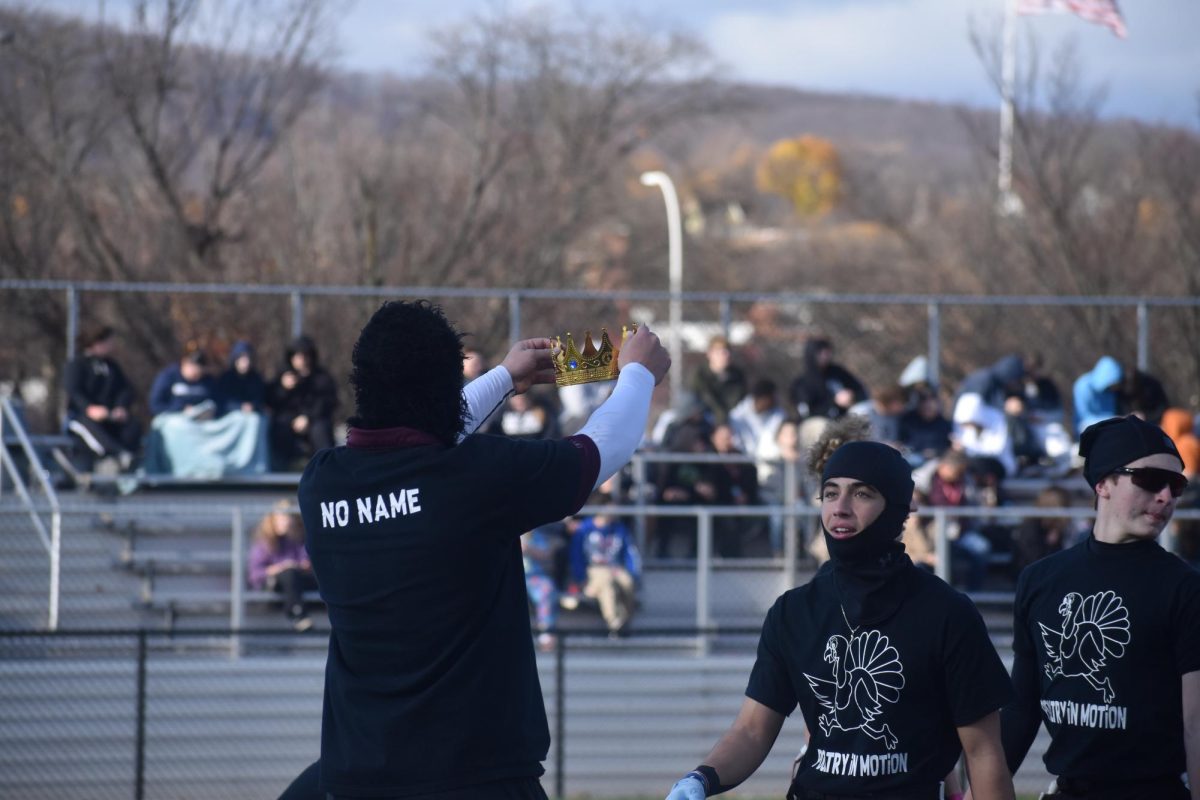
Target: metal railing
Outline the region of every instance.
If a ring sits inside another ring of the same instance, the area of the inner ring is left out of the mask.
[[[798,521],[819,516],[819,507],[807,503],[794,502],[787,504],[743,506],[684,505],[676,506],[628,504],[582,507],[580,516],[599,514],[647,518],[692,517],[696,520],[695,595],[694,626],[699,629],[714,629],[712,580],[715,569],[748,561],[740,558],[719,558],[715,556],[713,531],[715,518],[769,519],[775,515],[785,520],[783,557],[769,559],[779,568],[780,592],[796,585],[803,539]],[[932,519],[933,543],[937,559],[935,572],[949,583],[951,577],[950,520],[966,518],[1017,521],[1029,518],[1091,519],[1096,515],[1092,508],[1048,508],[1023,506],[1002,506],[926,507],[918,510],[917,517]],[[229,624],[234,631],[243,628],[246,620],[245,560],[246,550],[244,521],[246,513],[263,511],[267,506],[233,505],[229,511],[230,551]],[[1176,511],[1175,520],[1200,520],[1200,509]],[[1171,537],[1167,534],[1166,547],[1172,547]]]
[[[584,506],[579,515],[607,514],[628,517],[634,521],[636,542],[648,557],[649,521],[669,517],[695,518],[695,627],[707,628],[713,625],[712,576],[716,565],[749,563],[749,559],[717,557],[714,552],[714,521],[719,518],[778,520],[782,523],[782,555],[768,561],[780,570],[781,591],[796,585],[805,539],[800,522],[818,516],[819,508],[808,500],[798,478],[799,466],[795,461],[781,460],[770,462],[783,472],[783,502],[754,505],[669,505],[656,503],[651,496],[653,485],[646,475],[648,465],[682,463],[757,465],[765,460],[740,454],[668,453],[641,451],[631,461],[634,478],[632,500],[618,505]],[[13,478],[24,507],[51,560],[48,630],[58,628],[62,514],[60,503],[10,402],[3,398],[0,430],[5,420],[26,453],[47,497],[45,507],[32,497],[7,449],[2,447],[4,466]],[[1096,514],[1092,508],[1045,508],[1028,505],[1005,506],[921,507],[916,516],[931,520],[937,574],[949,582],[951,575],[950,520],[965,518],[1018,521],[1028,518],[1090,519]],[[202,516],[213,518],[227,515],[229,534],[229,626],[236,630],[245,626],[247,602],[245,563],[247,548],[245,515],[268,513],[271,505],[260,501],[232,504],[222,511],[205,508]],[[1058,480],[1022,481],[1024,491],[1032,491],[1039,486],[1079,481],[1075,476]],[[1200,509],[1176,510],[1175,520],[1200,519]],[[1168,531],[1163,542],[1170,549],[1174,544]],[[181,504],[179,510],[195,511],[195,505]],[[86,505],[71,506],[77,512]],[[41,515],[49,515],[49,527]],[[136,505],[128,513],[137,514]]]
[[[606,291],[520,288],[475,288],[432,286],[369,287],[340,285],[225,284],[0,279],[0,290],[44,290],[65,292],[67,310],[65,335],[68,359],[74,357],[81,294],[94,292],[165,294],[247,294],[284,296],[290,299],[292,335],[303,332],[305,298],[320,296],[347,297],[407,297],[504,299],[509,305],[509,335],[512,342],[521,338],[522,303],[533,300],[576,300],[673,301],[718,304],[721,328],[728,334],[733,321],[733,305],[767,301],[787,305],[820,304],[904,305],[925,307],[927,316],[927,357],[931,382],[939,382],[942,308],[963,306],[1122,307],[1136,310],[1137,368],[1149,370],[1151,309],[1166,307],[1200,307],[1200,297],[1070,296],[1009,295],[989,296],[941,295],[828,294],[729,292]]]
[[[52,631],[58,628],[60,594],[62,513],[57,495],[49,478],[14,406],[8,397],[0,397],[0,460],[25,508],[49,558],[49,577],[47,629]],[[9,452],[8,439],[10,435],[16,440],[24,454],[31,473],[39,483],[48,503],[49,525],[45,523],[14,458]]]

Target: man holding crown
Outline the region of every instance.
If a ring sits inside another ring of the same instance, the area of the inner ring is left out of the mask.
[[[516,343],[500,365],[463,388],[461,336],[438,308],[422,302],[385,302],[363,329],[351,356],[356,405],[346,445],[321,451],[312,459],[299,484],[299,499],[310,555],[332,627],[326,671],[321,756],[283,794],[286,799],[381,797],[546,799],[540,783],[549,735],[531,637],[519,538],[527,530],[575,514],[595,488],[628,462],[644,433],[652,392],[671,365],[658,337],[643,326],[623,342],[618,355],[606,340],[600,354],[616,359],[620,374],[612,394],[575,436],[560,440],[520,441],[471,433],[509,395],[562,377],[561,355],[548,338]]]

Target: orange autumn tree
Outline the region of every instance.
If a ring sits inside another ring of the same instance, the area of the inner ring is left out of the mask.
[[[842,174],[840,160],[836,149],[831,142],[816,136],[806,135],[801,137],[781,140],[772,145],[757,167],[756,183],[759,190],[780,195],[789,201],[798,215],[802,217],[820,216],[832,210],[839,202],[842,186]]]

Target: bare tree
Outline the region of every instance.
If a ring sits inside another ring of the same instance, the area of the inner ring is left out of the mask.
[[[144,0],[133,5],[129,20],[80,21],[19,9],[0,12],[0,27],[12,34],[0,51],[0,267],[10,277],[79,277],[120,280],[219,281],[239,271],[243,243],[254,234],[247,213],[258,180],[322,85],[330,43],[322,30],[324,0],[218,0]],[[84,318],[106,317],[122,328],[128,351],[139,356],[129,366],[138,383],[147,384],[155,368],[177,357],[180,341],[211,338],[242,325],[242,305],[203,296],[89,296]],[[27,303],[18,296],[6,298],[14,331],[22,324],[59,343],[65,312],[61,301]],[[25,371],[46,373],[61,363],[63,349],[29,349],[20,356]]]

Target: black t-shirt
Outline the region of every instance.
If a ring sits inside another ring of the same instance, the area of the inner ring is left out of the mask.
[[[524,531],[575,513],[582,504],[599,467],[593,444],[584,437],[553,441],[519,442],[491,436],[470,436],[454,448],[432,445],[397,448],[338,447],[317,453],[299,484],[299,502],[307,534],[307,546],[332,626],[326,671],[321,754],[321,787],[338,796],[381,797],[437,791],[506,778],[542,775],[549,734],[532,645],[519,537]]]
[[[1180,775],[1185,769],[1181,700],[1181,675],[1200,669],[1200,574],[1152,541],[1110,546],[1090,537],[1078,545],[1030,565],[1021,573],[1016,594],[1014,644],[1014,676],[1028,676],[1017,680],[1017,704],[1038,705],[1052,740],[1043,760],[1051,774],[1073,778],[1111,778],[1124,780]]]
[[[962,750],[955,728],[973,723],[1002,707],[1012,695],[1009,678],[972,601],[937,578],[913,567],[895,578],[908,582],[902,607],[882,625],[860,628],[853,637],[844,619],[830,570],[822,570],[807,584],[784,593],[767,614],[746,695],[786,716],[798,703],[812,737],[792,786],[832,794],[900,793],[936,787],[953,768]]]

